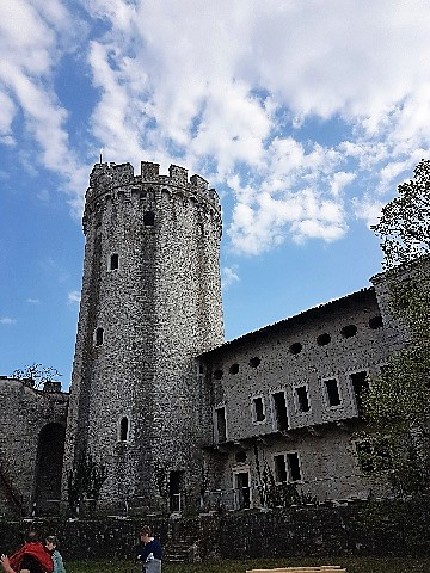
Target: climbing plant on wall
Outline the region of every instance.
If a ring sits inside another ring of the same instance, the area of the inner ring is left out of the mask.
[[[98,500],[100,495],[100,491],[107,477],[106,467],[100,462],[95,461],[90,454],[81,453],[78,463],[75,470],[68,473],[68,502],[70,510],[74,513],[79,506],[81,501],[88,500],[92,511],[96,509]]]

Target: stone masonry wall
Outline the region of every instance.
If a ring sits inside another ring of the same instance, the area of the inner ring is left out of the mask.
[[[195,355],[220,344],[223,339],[219,266],[219,245],[221,234],[220,204],[215,191],[208,189],[207,182],[199,176],[189,176],[183,167],[170,166],[169,176],[159,174],[159,165],[142,161],[141,175],[135,175],[132,165],[101,164],[94,166],[87,193],[84,220],[86,247],[81,306],[73,376],[71,414],[69,420],[64,491],[67,471],[74,467],[80,450],[87,450],[108,469],[108,476],[102,490],[101,505],[123,508],[130,501],[145,506],[164,496],[168,488],[168,476],[171,471],[182,472],[182,484],[192,484],[198,470],[198,445],[200,432],[195,412],[198,398]],[[128,430],[122,435],[124,419]]]
[[[253,490],[252,503],[258,504],[259,475],[267,462],[276,479],[275,456],[284,455],[286,463],[289,453],[297,456],[301,475],[296,484],[300,490],[323,501],[327,499],[367,498],[371,487],[358,467],[352,435],[359,422],[358,399],[351,378],[356,372],[379,373],[379,366],[387,361],[392,351],[393,337],[389,338],[382,324],[380,313],[373,289],[367,289],[247,335],[201,357],[207,372],[207,383],[213,387],[214,430],[210,460],[212,481],[210,489],[220,489],[228,507],[235,501],[231,498],[238,494],[237,474],[248,474],[248,484]],[[217,433],[216,411],[225,407],[226,421],[226,434],[224,442]],[[285,424],[281,426],[276,414],[275,394],[282,395],[286,410]],[[339,403],[331,406],[325,380],[336,380]],[[305,388],[308,402],[307,412],[301,408],[297,390]],[[257,420],[255,408],[255,399],[260,401],[262,412]],[[287,466],[284,479],[295,481]]]
[[[286,511],[244,512],[206,516],[190,519],[150,519],[156,537],[161,541],[167,561],[169,548],[179,540],[188,540],[190,547],[189,557],[206,561],[225,559],[271,559],[304,556],[313,558],[335,556],[339,559],[344,555],[386,556],[393,555],[403,556],[412,555],[423,557],[430,554],[430,509],[427,505],[407,503],[369,505],[364,503],[335,507],[295,507]],[[138,541],[139,526],[149,520],[143,517],[143,521],[108,519],[102,520],[77,520],[73,521],[47,520],[32,523],[42,535],[55,533],[60,538],[62,554],[66,565],[68,561],[86,559],[129,559],[132,569],[135,565],[134,548]],[[10,553],[20,544],[29,527],[29,523],[2,521],[0,525],[0,545],[2,552]]]
[[[23,513],[29,514],[31,506],[37,492],[37,477],[38,471],[37,462],[38,448],[44,440],[49,439],[49,431],[52,427],[55,431],[58,426],[65,428],[66,423],[68,395],[57,391],[49,392],[32,388],[29,382],[7,377],[0,377],[0,401],[2,406],[0,420],[0,513],[5,515]],[[61,473],[61,466],[56,465],[57,472]],[[56,448],[62,448],[62,444],[56,444]],[[39,464],[39,474],[42,469]],[[48,435],[43,435],[46,430]]]

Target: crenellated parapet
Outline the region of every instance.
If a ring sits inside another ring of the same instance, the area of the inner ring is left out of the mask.
[[[214,189],[209,189],[207,180],[196,173],[189,178],[188,170],[181,166],[171,165],[168,170],[170,175],[159,174],[159,164],[142,160],[140,175],[134,175],[134,167],[128,162],[124,164],[108,163],[101,163],[94,165],[90,178],[90,184],[86,193],[86,205],[83,221],[84,229],[87,229],[88,223],[95,214],[104,210],[106,203],[111,202],[116,205],[133,206],[137,204],[145,210],[164,210],[168,207],[174,210],[178,207],[184,208],[195,208],[205,217],[211,220],[213,224],[221,229],[221,207],[218,195]]]

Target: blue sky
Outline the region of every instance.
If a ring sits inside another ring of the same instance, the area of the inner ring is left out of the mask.
[[[368,285],[368,278],[380,270],[381,255],[377,240],[368,228],[402,181],[411,177],[414,164],[430,155],[430,74],[428,1],[383,0],[216,0],[163,0],[15,0],[3,4],[0,25],[0,266],[0,374],[10,375],[14,369],[36,362],[59,369],[65,388],[70,380],[78,312],[84,242],[80,221],[88,175],[102,147],[105,161],[132,162],[138,171],[139,160],[157,161],[165,174],[170,163],[182,165],[208,179],[221,195],[223,211],[222,275],[226,334],[227,340]]]

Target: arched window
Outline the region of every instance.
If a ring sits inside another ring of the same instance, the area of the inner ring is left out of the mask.
[[[120,428],[120,440],[123,441],[128,441],[129,433],[129,421],[128,417],[124,417],[121,419]]]
[[[96,345],[99,346],[103,345],[104,339],[104,330],[102,327],[98,327],[96,331]]]

